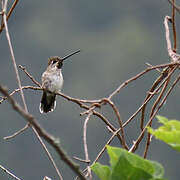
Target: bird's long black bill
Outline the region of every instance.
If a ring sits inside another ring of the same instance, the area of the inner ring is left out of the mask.
[[[79,50],[77,51],[76,51],[62,58],[63,61],[68,58],[74,55],[75,54],[79,53],[81,51]]]

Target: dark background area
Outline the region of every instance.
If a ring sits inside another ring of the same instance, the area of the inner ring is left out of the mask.
[[[42,73],[46,69],[48,57],[55,55],[63,57],[75,50],[81,49],[81,53],[72,57],[69,61],[65,62],[63,67],[64,83],[63,92],[68,95],[73,97],[85,99],[98,99],[107,96],[126,80],[148,67],[144,64],[147,62],[153,65],[170,62],[167,53],[164,27],[163,23],[165,15],[171,15],[171,7],[166,0],[140,1],[128,0],[116,0],[112,1],[106,0],[91,1],[77,0],[58,0],[48,1],[32,0],[30,1],[20,1],[8,23],[16,60],[18,65],[20,64],[26,67],[31,74],[40,82]],[[11,106],[6,101],[0,107],[0,120],[1,124],[0,129],[0,164],[13,171],[16,175],[24,180],[37,180],[42,179],[47,176],[53,179],[58,179],[57,174],[48,159],[45,153],[31,129],[26,130],[24,133],[8,141],[4,141],[3,137],[9,135],[22,128],[26,123],[24,119],[18,114],[12,110]],[[60,97],[57,98],[57,107],[53,113],[43,114],[39,114],[39,103],[41,98],[42,92],[29,90],[24,90],[25,96],[29,112],[33,114],[38,120],[41,125],[50,133],[59,138],[60,143],[70,156],[77,156],[84,159],[83,140],[83,124],[86,116],[80,117],[79,113],[83,111],[76,105]],[[151,72],[141,78],[130,84],[117,95],[113,99],[120,111],[123,123],[130,117],[141,104],[149,88],[158,75],[158,72]],[[177,170],[180,165],[179,153],[173,150],[165,144],[157,140],[153,139],[148,154],[148,159],[155,160],[161,163],[165,169],[165,177],[171,180],[179,180],[180,172]],[[105,126],[100,119],[92,116],[88,124],[87,136],[90,160],[93,160],[112,134],[107,133]],[[1,56],[0,75],[0,83],[6,85],[11,91],[17,87],[15,75],[6,38],[4,31],[0,36],[0,48]],[[162,115],[172,119],[180,119],[179,106],[180,89],[178,84],[159,113]],[[126,138],[130,147],[133,141],[138,137],[139,130],[139,115],[126,129]],[[75,176],[71,170],[61,161],[53,149],[48,146],[65,180],[74,178]],[[114,117],[112,111],[107,108],[101,109],[106,112],[107,117],[111,118],[111,123],[118,126],[117,121]],[[31,85],[32,83],[24,73],[20,71],[20,75],[23,85]],[[0,180],[11,180],[6,174],[0,170]],[[106,152],[100,160],[101,163],[108,164],[108,158]],[[137,152],[140,156],[143,151],[143,142]],[[120,146],[119,142],[115,139],[111,145]],[[20,95],[13,96],[22,104]],[[179,14],[177,14],[177,29],[179,30],[179,21]],[[155,119],[153,124],[157,127],[158,124]],[[83,169],[86,166],[81,163]]]

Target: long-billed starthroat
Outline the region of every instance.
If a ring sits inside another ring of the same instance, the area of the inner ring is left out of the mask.
[[[42,82],[43,94],[39,108],[40,112],[42,113],[46,113],[50,112],[54,110],[56,106],[56,102],[55,97],[56,99],[56,93],[62,92],[61,91],[63,84],[63,77],[61,69],[62,69],[63,64],[64,60],[65,60],[75,54],[79,53],[81,51],[79,50],[78,50],[62,58],[61,58],[57,56],[53,56],[48,59],[48,66],[46,70],[42,75]]]

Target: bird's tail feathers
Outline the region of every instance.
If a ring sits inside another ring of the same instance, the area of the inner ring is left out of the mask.
[[[55,109],[56,105],[56,99],[55,101],[56,95],[56,94],[51,93],[44,91],[43,90],[43,94],[39,108],[41,114],[42,113],[46,113],[51,112]]]

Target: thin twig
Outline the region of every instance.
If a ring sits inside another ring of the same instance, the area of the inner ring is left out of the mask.
[[[90,161],[89,159],[87,162],[87,160],[79,158],[80,157],[73,156],[74,159],[84,163],[88,163],[89,165]]]
[[[90,111],[86,118],[84,122],[83,133],[83,141],[84,147],[85,159],[87,162],[90,161],[88,153],[87,140],[87,124],[90,118],[90,117],[93,113],[94,112]],[[87,170],[88,168],[87,178],[88,176],[90,180],[92,180],[92,175],[91,170],[88,164]]]
[[[147,61],[145,64],[150,67],[152,67],[154,66],[149,63]],[[157,72],[161,73],[161,70],[157,68],[157,70],[156,68]]]
[[[176,23],[175,18],[176,12],[174,4],[175,4],[175,0],[172,0],[173,5],[172,8],[172,20],[173,34],[173,41],[174,39],[173,43],[174,42],[173,50],[176,54],[177,46],[177,38],[176,27]]]
[[[46,176],[42,179],[45,180],[52,180],[52,179]]]
[[[29,86],[22,86],[22,89],[30,89],[37,90],[41,90],[43,89],[39,87]],[[11,96],[20,91],[19,87],[18,89],[12,90],[14,91],[10,93],[9,96]],[[6,101],[7,97],[2,97],[0,101],[0,105],[5,99]]]
[[[152,116],[155,110],[155,109],[160,101],[166,90],[168,86],[170,78],[172,77],[170,76],[169,76],[164,85],[162,88],[161,92],[160,93],[152,107],[150,114],[150,118]],[[145,145],[144,158],[148,157],[147,156],[148,148],[149,148],[151,139],[151,135],[152,134],[148,133],[146,147]],[[151,123],[149,125],[151,128],[152,124],[152,120]],[[176,69],[176,67],[173,68]],[[173,70],[174,69],[170,70],[173,71]]]
[[[145,101],[148,99],[151,94],[152,93],[153,93],[155,89],[163,80],[163,79],[167,77],[168,73],[170,67],[166,67],[162,72],[160,76],[155,80],[152,86],[148,92],[148,93],[144,100]],[[145,115],[146,103],[142,109],[141,116],[141,118],[140,127],[142,131],[144,127],[143,128],[144,124],[144,119]]]
[[[34,81],[34,85],[35,84],[40,87],[41,87],[41,84],[37,81],[35,79],[26,69],[24,66],[20,65],[19,64],[19,68],[23,70],[26,75],[32,80],[33,83]]]
[[[6,21],[7,20],[8,22],[8,20],[16,6],[19,0],[15,0],[12,6],[7,15]],[[4,23],[2,22],[0,29],[0,33],[3,31],[4,27]]]
[[[48,157],[50,161],[50,163],[51,161],[58,175],[60,180],[63,180],[63,178],[58,168],[57,167],[57,166],[53,158],[49,152],[47,148],[41,138],[36,130],[34,131],[37,137],[40,142],[40,143],[45,151],[48,155]]]
[[[167,99],[167,98],[171,92],[174,88],[176,84],[180,81],[180,73],[179,75],[175,80],[172,85],[169,89],[164,97],[158,107],[158,111],[160,109]]]
[[[173,7],[174,5],[174,7],[179,14],[180,12],[180,7],[174,3],[170,0],[167,1],[170,3]]]
[[[25,98],[23,92],[20,79],[19,74],[16,63],[14,53],[12,46],[12,45],[8,29],[7,22],[6,9],[7,11],[7,0],[5,0],[4,6],[3,9],[3,18],[6,34],[6,35],[9,47],[11,56],[11,58],[15,72],[17,81],[20,91],[20,92],[22,99],[25,110],[27,111],[27,106],[25,102]]]
[[[83,133],[83,142],[84,146],[85,160],[88,161],[89,161],[88,151],[87,144],[87,124],[89,120],[91,115],[92,115],[92,110],[87,116],[84,122]]]
[[[104,99],[105,101],[109,103],[109,104],[112,108],[116,115],[117,116],[119,125],[121,130],[122,142],[122,146],[126,149],[128,150],[128,147],[125,140],[125,134],[123,128],[123,124],[121,120],[120,114],[117,108],[113,102],[109,99]]]
[[[146,73],[150,71],[158,68],[162,68],[169,67],[180,64],[179,62],[175,61],[175,62],[164,64],[154,66],[150,67],[149,67],[136,75],[122,83],[120,86],[109,95],[108,99],[111,99],[115,94],[119,93],[122,88],[123,88],[128,84],[134,81],[139,78]]]
[[[9,171],[1,165],[0,166],[0,167],[2,170],[13,178],[17,180],[22,180],[16,176],[11,172]]]
[[[154,112],[156,107],[160,101],[164,93],[167,88],[169,81],[167,80],[162,89],[160,94],[153,105],[151,110],[150,117],[152,116]],[[147,156],[148,149],[150,145],[151,139],[151,135],[149,132],[147,136],[147,141],[145,147],[144,154],[144,158],[148,157]],[[149,127],[153,126],[152,125],[152,120],[149,124]]]
[[[24,127],[17,131],[13,134],[5,137],[2,139],[7,140],[8,140],[13,138],[25,131],[28,127],[29,129],[29,125],[31,124],[27,123]]]
[[[94,102],[88,109],[89,110],[83,111],[85,112],[80,113],[80,116],[82,116],[86,114],[88,114],[94,110],[96,106],[94,106]]]
[[[171,21],[172,23],[172,21],[171,17],[167,16],[166,16],[164,20],[165,32],[167,45],[167,49],[169,57],[170,57],[172,62],[176,62],[176,61],[180,60],[180,55],[174,52],[172,49],[170,38],[170,34],[169,30],[168,21]]]

